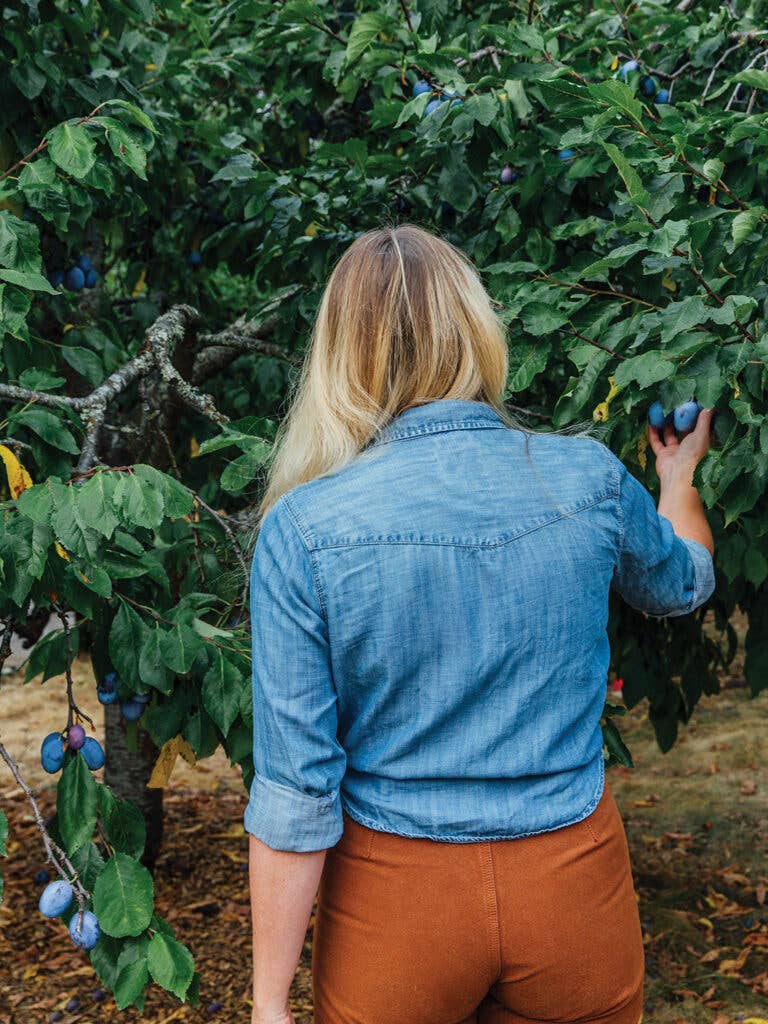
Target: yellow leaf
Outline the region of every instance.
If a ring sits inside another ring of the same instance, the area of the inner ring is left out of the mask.
[[[138,279],[136,284],[133,289],[132,296],[134,298],[138,297],[145,288],[146,276],[146,268],[143,268]]]
[[[662,287],[672,292],[677,292],[677,284],[672,278],[672,269],[671,267],[667,269],[662,280]]]
[[[648,437],[645,432],[638,438],[637,453],[638,461],[642,469],[646,470],[647,457]]]
[[[593,421],[598,422],[604,422],[608,417],[608,406],[607,402],[601,402],[594,408],[592,415]]]
[[[305,228],[304,235],[310,237],[315,237],[317,234],[317,226],[314,222],[310,222]]]
[[[71,561],[70,557],[66,551],[60,543],[56,541],[55,548],[56,552],[60,557],[66,561]]]
[[[508,93],[503,91],[498,94],[498,99],[500,100],[504,100],[508,99]]]
[[[184,760],[191,766],[194,767],[197,761],[194,751],[186,740],[181,736],[177,736],[179,753]]]
[[[398,157],[401,157],[405,151],[403,145],[398,145],[395,151],[395,155]]]
[[[147,784],[147,788],[162,788],[168,784],[179,753],[179,736],[175,736],[163,745],[155,762],[150,778]]]
[[[152,71],[157,70],[158,66],[154,63],[151,62],[144,65],[144,69],[147,71]]]
[[[198,442],[194,436],[190,438],[190,457],[194,458],[199,455],[199,450],[200,446]]]
[[[768,1024],[768,1019],[760,1017],[748,1017],[743,1020],[741,1024]]]
[[[733,395],[734,399],[738,399],[740,396],[740,389],[738,383],[739,382],[736,382],[733,389]]]
[[[610,66],[610,70],[614,71],[618,68],[619,64],[619,59],[618,55],[616,55],[613,60]]]
[[[69,330],[74,329],[75,325],[71,323],[66,323],[63,328],[62,331],[63,334],[66,334]]]
[[[14,453],[9,448],[4,445],[0,445],[0,455],[5,465],[8,483],[12,498],[18,498],[21,493],[26,489],[32,486],[33,483],[29,473],[20,462]]]

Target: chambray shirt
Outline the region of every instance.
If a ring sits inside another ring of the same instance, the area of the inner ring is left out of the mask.
[[[533,835],[584,819],[598,804],[605,780],[601,726],[609,662],[606,628],[610,586],[635,608],[654,616],[682,615],[702,604],[714,590],[713,560],[703,544],[677,537],[669,520],[658,514],[652,497],[606,446],[592,438],[520,431],[509,427],[483,402],[451,399],[411,407],[392,420],[360,454],[338,471],[300,485],[283,494],[264,519],[252,561],[251,588],[255,773],[244,818],[245,828],[275,850],[312,851],[334,846],[343,834],[343,812],[371,829],[459,843]]]

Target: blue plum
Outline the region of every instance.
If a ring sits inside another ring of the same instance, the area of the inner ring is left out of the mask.
[[[64,284],[67,289],[71,291],[79,291],[84,287],[85,281],[85,275],[81,268],[76,266],[69,269],[66,274],[64,280]]]
[[[674,425],[676,429],[681,432],[687,432],[693,430],[696,424],[699,413],[702,407],[698,401],[694,400],[689,402],[683,403],[675,408],[674,413]]]
[[[76,266],[80,268],[86,275],[94,268],[89,258],[85,255],[81,254],[76,262]]]
[[[95,946],[100,936],[100,927],[96,915],[89,911],[75,913],[72,917],[69,924],[69,934],[74,944],[80,949],[89,950]]]
[[[49,918],[57,917],[67,910],[73,898],[73,891],[71,885],[63,879],[58,879],[48,884],[41,894],[39,901],[39,909],[42,915]]]
[[[48,280],[52,287],[57,288],[61,286],[64,282],[64,272],[60,270],[57,270],[48,275]]]
[[[48,872],[44,869],[40,869],[34,876],[33,882],[37,885],[42,885],[46,884],[49,880],[49,876]]]
[[[444,100],[440,99],[432,99],[427,105],[424,112],[424,117],[431,115],[437,108],[441,106]]]
[[[519,179],[521,175],[517,172],[507,163],[500,173],[500,181],[504,184],[509,184],[513,183]]]
[[[145,704],[131,698],[126,701],[120,701],[120,712],[127,721],[135,721],[142,716],[145,710]]]
[[[102,705],[108,705],[114,703],[118,696],[117,688],[118,678],[117,673],[109,671],[97,685],[97,695],[99,700]]]
[[[151,702],[152,696],[151,692],[146,694],[137,692],[132,694],[130,699],[135,702],[143,704],[147,704]]]
[[[557,158],[561,160],[567,160],[572,158],[576,156],[576,151],[570,148],[566,148],[558,151],[557,154]]]
[[[624,80],[626,80],[628,74],[637,71],[639,66],[637,60],[629,60],[622,65],[619,72],[620,77]]]
[[[41,764],[45,771],[51,774],[58,772],[62,768],[64,757],[64,752],[62,738],[60,733],[54,732],[45,737],[41,746]]]
[[[658,105],[670,104],[671,102],[669,90],[665,89],[660,89],[655,97],[655,103]]]
[[[428,82],[420,78],[412,87],[412,95],[415,97],[432,91],[432,88]]]
[[[651,426],[658,430],[662,430],[666,422],[666,415],[660,401],[655,401],[650,407],[648,413],[648,421]]]
[[[649,75],[645,75],[640,79],[639,86],[641,94],[647,97],[653,97],[656,93],[656,84],[653,78]]]
[[[100,744],[95,738],[87,737],[84,742],[80,751],[89,769],[94,771],[103,767],[105,760],[104,752]]]
[[[194,269],[199,267],[202,263],[202,256],[200,252],[196,250],[189,252],[188,259],[188,265]]]
[[[90,288],[95,287],[99,279],[98,274],[93,268],[86,272],[85,281],[85,287]]]

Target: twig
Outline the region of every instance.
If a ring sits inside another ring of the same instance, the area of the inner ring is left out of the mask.
[[[462,68],[486,56],[493,57],[500,53],[505,56],[509,51],[490,45],[476,51],[470,53],[467,58],[460,58],[455,61],[456,68]]]
[[[246,607],[249,581],[249,569],[244,554],[234,531],[225,516],[215,510],[202,499],[199,494],[195,493],[194,498],[197,503],[217,521],[229,539],[237,559],[243,571],[244,582],[241,597],[239,602],[244,609]]]
[[[83,719],[89,723],[92,729],[95,729],[93,721],[88,715],[79,708],[74,699],[71,665],[73,660],[73,652],[70,626],[63,608],[57,602],[53,602],[53,606],[61,622],[65,633],[66,651],[65,673],[66,679],[66,687],[68,706],[67,731],[72,726],[75,719]]]
[[[744,71],[751,69],[758,60],[768,55],[768,48],[757,52],[743,70]],[[740,91],[741,87],[741,83],[737,83],[724,109],[726,110],[730,110]]]
[[[0,741],[0,756],[6,763],[17,783],[24,793],[32,808],[36,824],[41,834],[48,860],[53,864],[58,874],[72,886],[81,912],[86,902],[90,899],[90,893],[83,887],[76,870],[64,851],[54,842],[47,829],[34,793],[24,779],[16,763],[4,745]]]
[[[404,14],[405,18],[409,31],[414,32],[409,9],[405,1],[406,0],[400,0],[400,6]]]
[[[49,146],[49,139],[43,138],[37,146],[0,175],[0,181],[13,174],[14,171],[23,166]],[[94,117],[101,108],[109,101],[105,101],[94,108],[90,113],[86,115],[77,122],[78,126],[84,124]]]
[[[704,102],[711,87],[717,71],[725,62],[730,55],[740,49],[745,45],[743,36],[736,44],[726,49],[720,58],[714,64],[705,84],[701,97],[700,102]]]

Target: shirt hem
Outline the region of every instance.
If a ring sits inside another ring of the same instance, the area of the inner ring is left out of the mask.
[[[576,816],[545,828],[524,832],[496,832],[474,835],[437,834],[424,832],[411,832],[385,827],[379,822],[356,810],[351,810],[345,799],[341,798],[342,809],[356,822],[374,830],[400,836],[404,838],[423,839],[453,843],[468,843],[521,838],[558,830],[582,821],[594,811],[603,795],[605,778],[605,761],[601,751],[597,788],[587,805]]]

